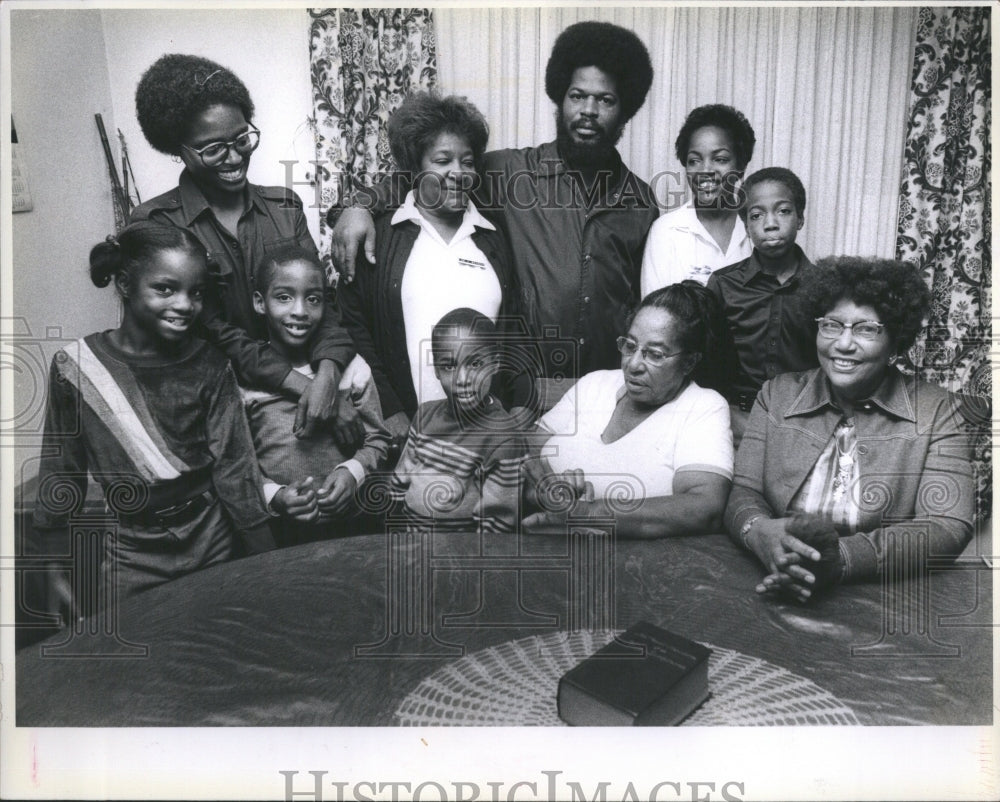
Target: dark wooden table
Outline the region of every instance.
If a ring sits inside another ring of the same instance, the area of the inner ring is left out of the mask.
[[[623,628],[642,618],[683,635],[760,658],[811,680],[851,707],[864,724],[992,724],[992,573],[979,557],[893,585],[846,586],[808,606],[758,597],[753,591],[762,571],[723,535],[631,543],[592,535],[480,539],[471,535],[394,533],[321,542],[235,561],[162,586],[120,605],[116,616],[92,620],[18,652],[16,667],[17,726],[389,725],[401,700],[426,676],[450,659],[513,639],[559,630]]]

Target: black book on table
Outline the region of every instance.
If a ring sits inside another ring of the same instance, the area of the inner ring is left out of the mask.
[[[679,723],[709,697],[708,666],[711,649],[646,622],[639,622],[563,675],[558,687],[558,714],[563,721],[574,726],[671,726]]]

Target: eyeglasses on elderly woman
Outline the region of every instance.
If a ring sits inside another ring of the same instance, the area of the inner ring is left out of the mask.
[[[633,356],[636,352],[640,353],[643,360],[647,365],[654,367],[662,366],[668,359],[681,355],[686,352],[680,351],[669,353],[665,352],[658,348],[639,345],[637,341],[630,337],[620,336],[616,341],[617,348],[622,355],[629,358]]]
[[[885,328],[885,324],[871,320],[858,321],[852,324],[846,324],[834,318],[826,317],[819,317],[814,319],[818,325],[819,333],[824,337],[832,339],[837,338],[846,330],[851,331],[852,335],[863,340],[874,340]]]

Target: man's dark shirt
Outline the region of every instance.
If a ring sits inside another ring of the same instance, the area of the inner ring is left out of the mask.
[[[583,186],[578,172],[571,171],[560,157],[555,141],[536,147],[492,151],[484,154],[483,182],[473,197],[479,210],[508,236],[516,274],[522,289],[528,327],[538,339],[543,376],[576,378],[594,370],[619,368],[621,361],[615,342],[625,331],[626,316],[640,301],[640,271],[647,234],[660,213],[648,185],[628,169],[617,155],[591,191]],[[393,177],[374,189],[359,193],[353,201],[375,214],[400,205],[409,184]]]

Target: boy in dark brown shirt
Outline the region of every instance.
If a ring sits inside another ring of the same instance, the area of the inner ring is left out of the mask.
[[[730,404],[734,446],[739,444],[756,395],[764,381],[781,373],[810,369],[818,365],[815,346],[816,326],[805,307],[800,288],[804,271],[812,269],[812,264],[795,241],[804,221],[806,194],[801,181],[790,169],[770,166],[747,177],[743,186],[745,202],[740,212],[754,247],[751,257],[712,273],[706,286],[718,299],[723,309],[725,322],[723,349],[725,386],[721,389]]]

